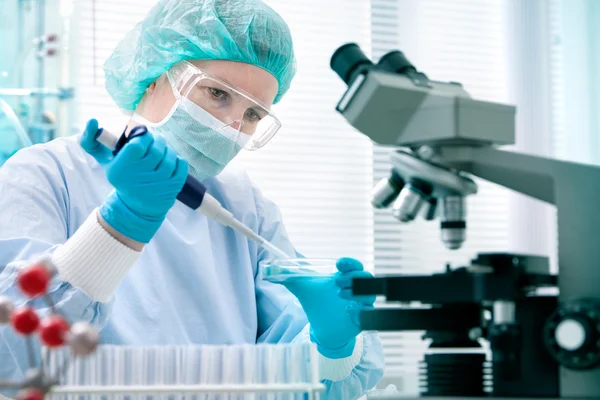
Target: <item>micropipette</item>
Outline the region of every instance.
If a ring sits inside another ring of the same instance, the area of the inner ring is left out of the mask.
[[[184,186],[177,197],[178,200],[194,210],[196,210],[226,226],[230,227],[248,238],[257,242],[265,248],[271,251],[282,259],[289,259],[288,255],[235,218],[233,214],[224,208],[222,206],[217,199],[207,193],[206,187],[202,183],[192,176],[188,175]],[[114,156],[124,147],[127,142],[136,137],[145,135],[148,131],[145,126],[136,126],[127,133],[127,127],[120,137],[102,128],[99,129],[96,135],[96,140],[103,145],[112,151]]]

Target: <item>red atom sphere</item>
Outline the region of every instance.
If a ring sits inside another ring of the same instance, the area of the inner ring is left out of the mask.
[[[16,400],[44,400],[44,395],[40,390],[33,388],[26,388],[26,389],[19,391],[16,396]]]
[[[55,347],[62,346],[66,341],[65,337],[70,328],[66,320],[62,317],[58,315],[52,315],[42,320],[39,328],[40,338],[43,343],[50,348]]]
[[[14,310],[11,316],[11,322],[14,329],[21,334],[25,335],[29,335],[33,333],[38,328],[39,324],[39,318],[33,309],[26,307],[22,307]]]
[[[22,292],[31,297],[34,297],[46,293],[51,278],[50,273],[46,267],[42,264],[33,264],[20,271],[18,278],[18,284]]]

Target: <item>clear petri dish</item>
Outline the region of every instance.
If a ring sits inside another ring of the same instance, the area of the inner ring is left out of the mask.
[[[337,260],[333,259],[288,259],[284,260],[271,260],[261,264],[260,267],[262,269],[263,279],[273,282],[283,282],[288,280],[311,279],[320,279],[327,280],[338,271],[336,265]]]

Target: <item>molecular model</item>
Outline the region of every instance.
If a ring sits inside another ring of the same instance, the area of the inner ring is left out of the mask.
[[[50,377],[44,369],[44,360],[36,367],[35,362],[34,348],[32,336],[37,332],[40,342],[48,348],[53,349],[68,345],[74,356],[87,356],[95,351],[99,342],[98,330],[86,322],[77,322],[71,325],[68,320],[57,311],[47,291],[53,274],[55,270],[49,259],[42,259],[20,270],[17,279],[18,288],[30,299],[42,297],[51,311],[50,315],[41,319],[32,307],[25,305],[16,307],[8,297],[0,295],[0,325],[10,324],[15,331],[24,337],[26,341],[30,368],[22,382],[0,381],[0,389],[12,389],[17,391],[16,400],[43,400],[52,387],[58,384],[59,376]],[[65,373],[68,366],[66,361],[57,374]]]

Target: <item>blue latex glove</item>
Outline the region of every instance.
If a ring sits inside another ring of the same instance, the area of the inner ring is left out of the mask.
[[[314,279],[309,276],[300,275],[288,278],[280,283],[298,298],[310,322],[310,336],[312,341],[317,344],[318,351],[325,356],[334,359],[347,357],[351,355],[355,346],[356,336],[360,334],[359,315],[359,310],[372,308],[375,301],[375,296],[353,296],[351,292],[351,283],[353,278],[373,276],[368,272],[363,270],[363,265],[357,260],[350,258],[340,258],[336,264],[338,271],[331,279]]]
[[[188,163],[177,156],[176,152],[166,145],[164,138],[148,133],[142,136],[134,138],[124,146],[116,156],[112,157],[112,153],[95,141],[97,122],[90,121],[81,139],[81,146],[104,167],[108,180],[115,189],[105,200],[100,207],[100,214],[106,223],[120,233],[138,242],[148,243],[161,225],[185,183],[188,173]]]
[[[112,151],[107,148],[95,139],[98,131],[98,121],[92,118],[87,124],[85,130],[80,139],[80,144],[85,151],[93,157],[100,165],[105,166],[109,164],[113,159]]]

